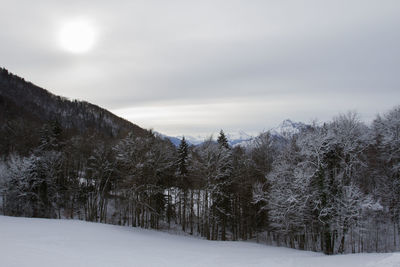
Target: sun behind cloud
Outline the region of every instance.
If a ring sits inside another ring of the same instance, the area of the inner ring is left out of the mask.
[[[91,20],[80,18],[69,20],[63,23],[61,28],[59,32],[59,43],[62,49],[68,52],[77,54],[89,52],[93,47],[95,43],[96,39],[96,29]]]

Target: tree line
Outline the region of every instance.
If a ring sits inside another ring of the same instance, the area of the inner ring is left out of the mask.
[[[184,137],[178,147],[151,131],[137,136],[134,131],[122,138],[104,139],[93,133],[86,135],[69,135],[58,121],[50,121],[37,130],[33,129],[30,134],[38,137],[28,152],[19,153],[11,148],[2,154],[3,161],[0,165],[0,180],[1,210],[4,215],[52,218],[66,218],[146,228],[179,230],[211,240],[242,240],[253,239],[270,244],[306,250],[321,251],[327,254],[395,251],[400,249],[400,106],[377,118],[369,125],[361,122],[355,113],[341,114],[328,123],[310,125],[300,129],[298,133],[278,137],[268,132],[261,133],[245,146],[230,146],[223,130],[216,141],[210,138],[198,146],[189,146]]]

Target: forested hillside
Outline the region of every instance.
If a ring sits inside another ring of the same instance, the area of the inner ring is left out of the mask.
[[[2,151],[13,152],[16,148],[19,153],[29,149],[37,140],[38,136],[31,135],[37,133],[37,128],[41,128],[45,124],[56,124],[63,129],[63,134],[70,136],[77,135],[82,136],[97,135],[103,139],[119,138],[124,136],[129,132],[135,132],[135,135],[142,136],[146,134],[145,130],[115,115],[104,109],[92,104],[83,101],[69,100],[63,97],[53,95],[46,90],[27,82],[23,79],[10,73],[5,69],[0,68],[0,109],[1,135],[8,138],[1,140]]]
[[[375,119],[371,125],[364,124],[354,112],[335,117],[332,121],[300,128],[298,132],[289,133],[279,139],[275,138],[268,132],[262,133],[244,147],[231,147],[222,130],[216,141],[208,140],[198,146],[188,146],[184,138],[178,148],[151,131],[146,131],[100,108],[88,103],[63,99],[54,95],[2,70],[0,78],[1,163],[0,168],[1,210],[4,215],[53,218],[67,218],[147,228],[179,228],[183,231],[212,240],[243,240],[256,238],[262,242],[306,250],[321,251],[327,254],[399,250],[400,175],[400,107],[395,108]]]

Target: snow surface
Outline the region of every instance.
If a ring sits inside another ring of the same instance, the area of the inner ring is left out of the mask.
[[[54,220],[10,217],[0,216],[0,266],[5,267],[68,266],[98,266],[116,267],[125,266],[129,267],[166,266],[183,267],[198,266],[217,267],[228,266],[256,266],[283,267],[294,266],[298,267],[313,266],[322,267],[326,266],[353,267],[363,266],[372,267],[400,267],[400,253],[376,254],[378,253],[328,256],[318,253],[301,251],[247,242],[232,242],[210,241],[160,232],[135,228],[109,225],[72,220]]]

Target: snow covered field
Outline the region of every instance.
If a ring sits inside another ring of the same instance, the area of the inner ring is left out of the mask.
[[[318,253],[300,251],[284,248],[273,247],[246,242],[235,242],[209,241],[188,237],[148,230],[85,222],[73,220],[54,220],[6,217],[0,215],[0,267],[26,266],[33,267],[39,266],[76,267],[80,266],[113,267],[128,266],[126,267],[165,266],[183,267],[196,266],[218,267],[227,266],[256,266],[281,267],[294,266],[298,267],[313,266],[357,267],[359,266],[400,267],[400,253],[374,254],[363,254],[328,256]]]

